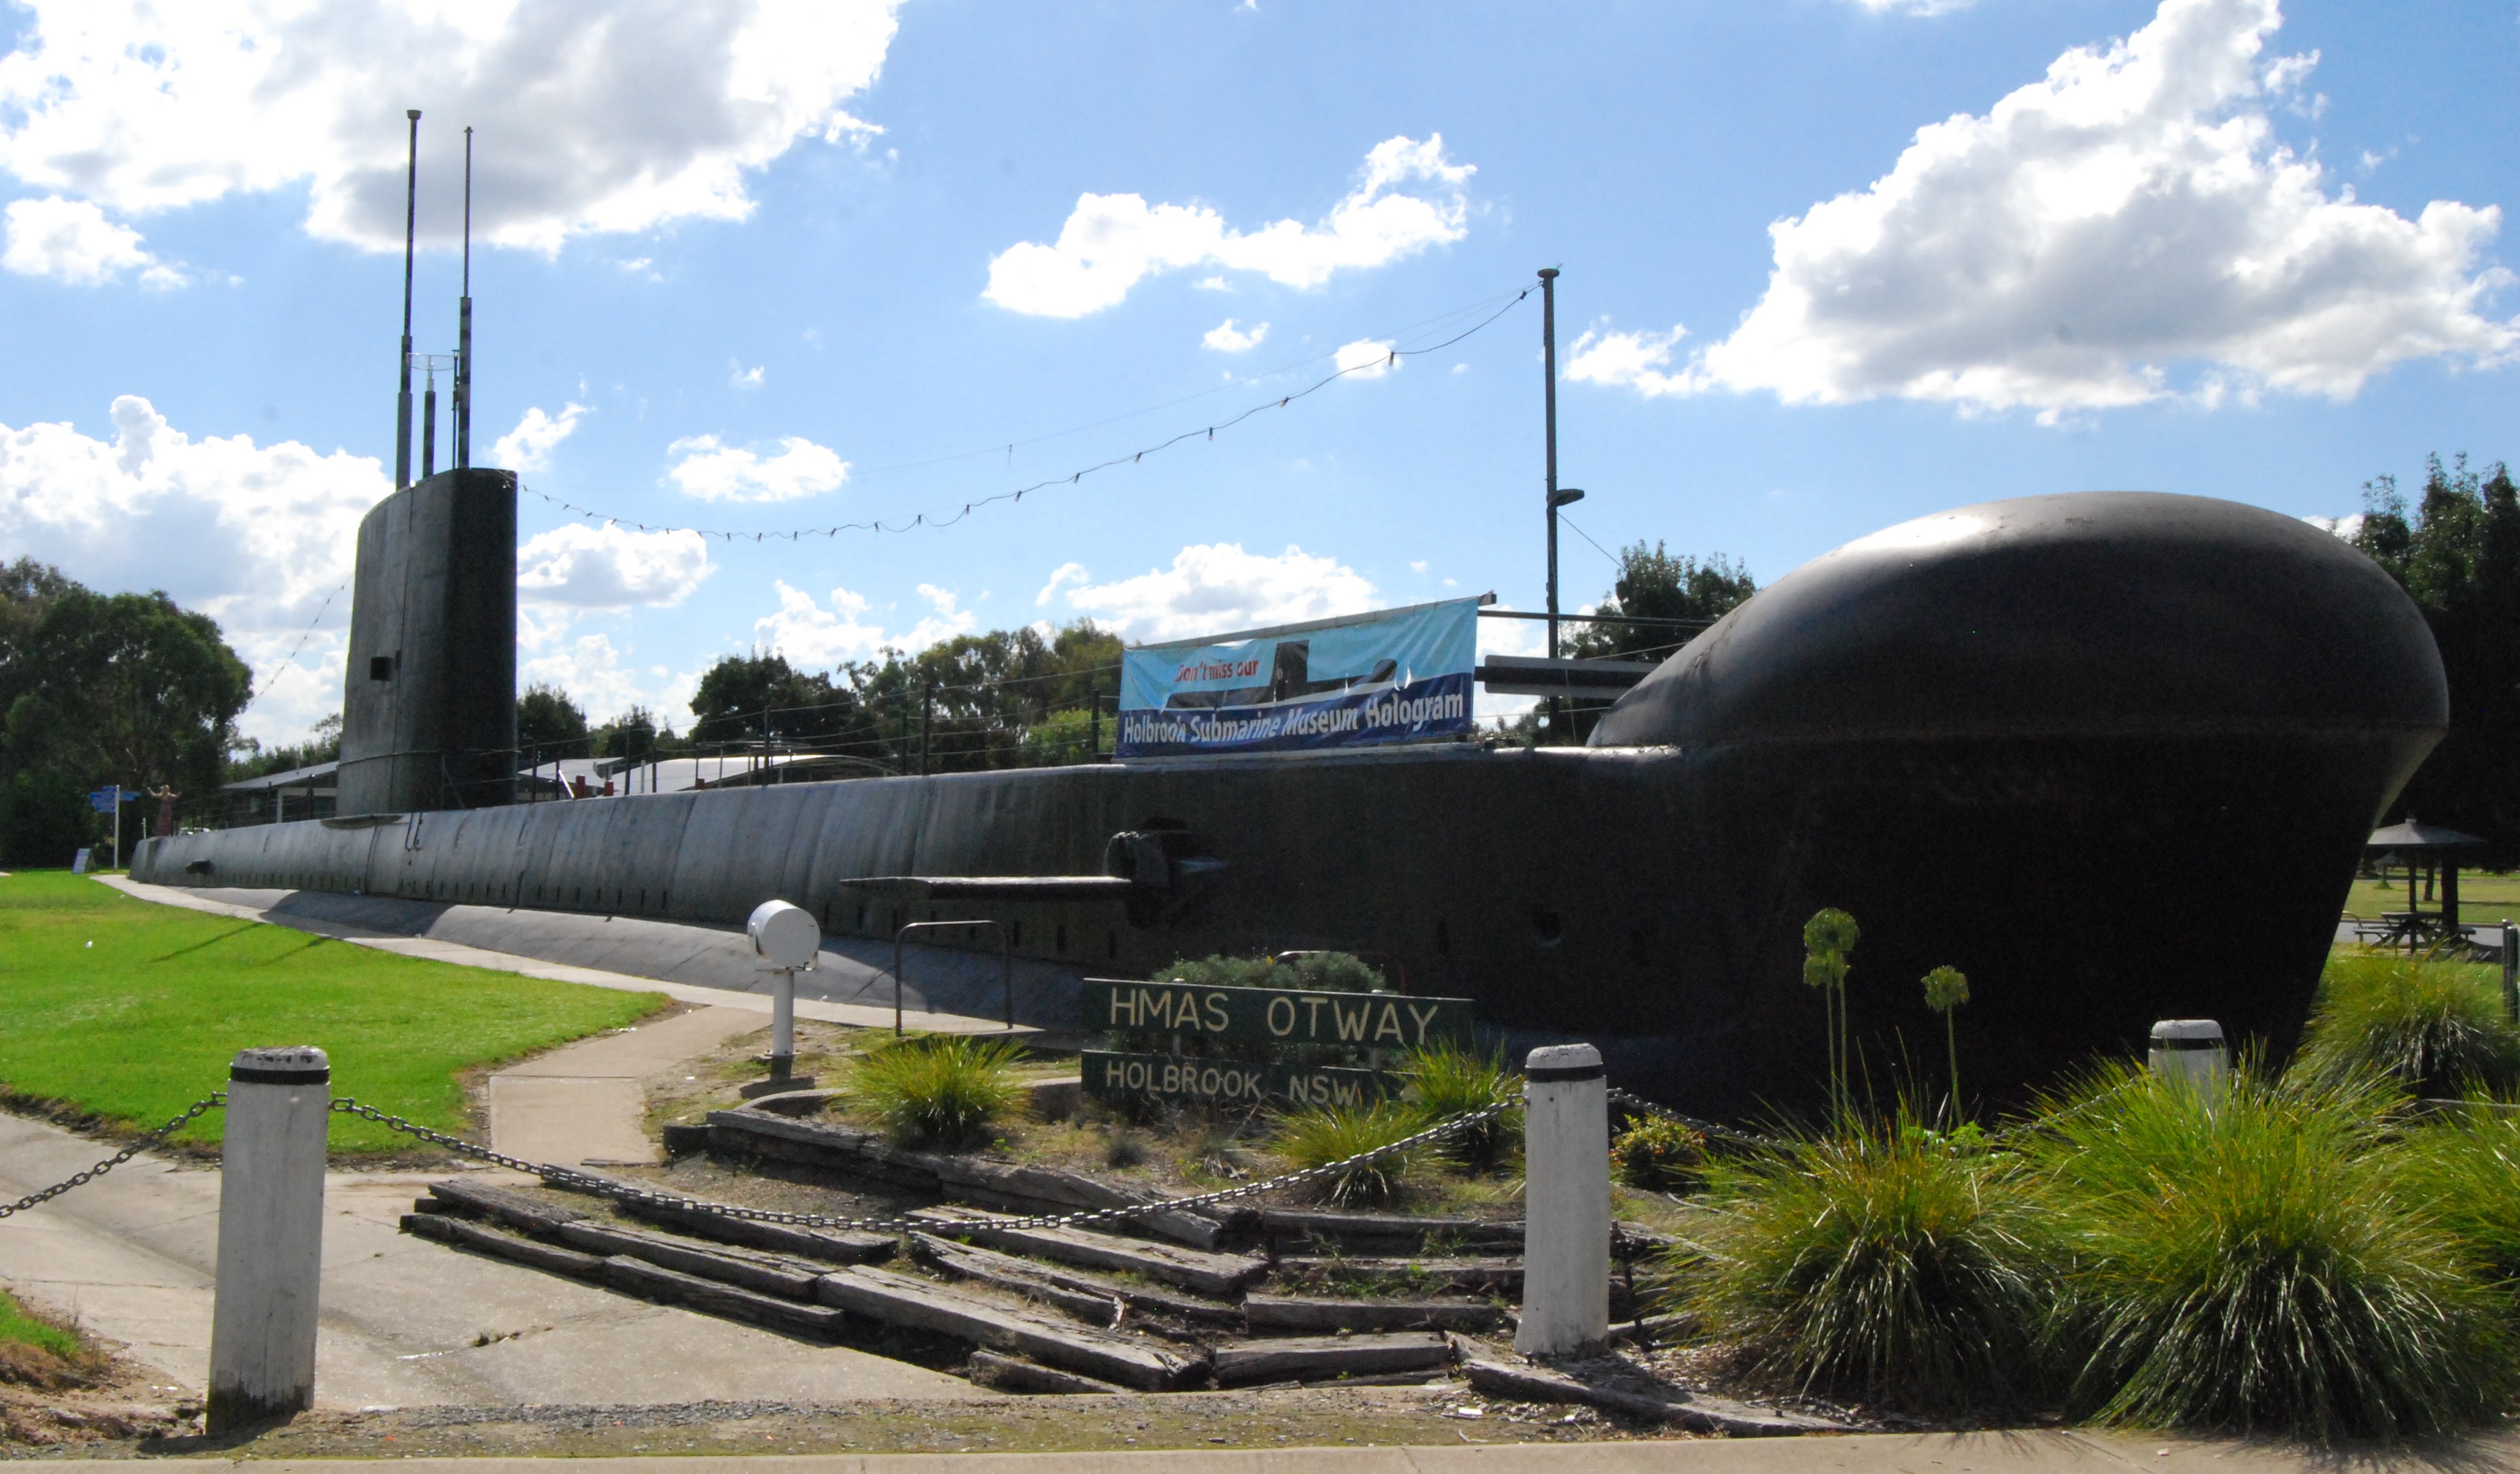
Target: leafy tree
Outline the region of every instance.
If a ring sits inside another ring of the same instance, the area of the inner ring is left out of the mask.
[[[1030,627],[955,637],[911,656],[887,648],[877,661],[851,662],[829,674],[798,671],[777,653],[723,657],[703,675],[691,705],[698,720],[690,737],[697,751],[720,742],[757,742],[767,733],[783,745],[866,758],[900,772],[919,772],[923,747],[929,772],[968,771],[1085,760],[1089,699],[1100,699],[1105,751],[1111,741],[1121,642],[1086,620],[1047,633]]]
[[[228,765],[228,782],[233,782],[304,768],[339,759],[343,714],[336,712],[316,722],[306,742],[264,748],[256,739],[246,737]]]
[[[112,820],[92,809],[86,787],[58,772],[21,770],[0,786],[0,863],[21,867],[68,867],[79,847],[94,845],[102,839]],[[126,845],[138,836],[134,830],[125,830]]]
[[[653,715],[645,707],[634,705],[630,710],[616,717],[594,733],[594,755],[603,758],[623,758],[644,762],[659,754],[659,731]]]
[[[2354,543],[2396,578],[2422,609],[2444,662],[2452,709],[2449,734],[2410,781],[2393,812],[2476,832],[2495,841],[2494,861],[2509,864],[2520,845],[2520,496],[2504,464],[2473,471],[2462,454],[2446,468],[2438,456],[2427,457],[2424,486],[2411,513],[2393,475],[2382,475],[2365,484],[2365,514]]]
[[[224,758],[236,744],[234,722],[249,694],[249,674],[209,617],[181,609],[164,593],[99,595],[63,579],[30,621],[19,607],[10,618],[13,647],[0,659],[5,681],[7,750],[13,769],[47,772],[83,786],[110,782],[146,788],[168,783],[198,802],[214,792],[223,776]]]
[[[854,694],[844,688],[836,689],[828,675],[796,671],[782,654],[755,652],[749,656],[723,656],[703,674],[690,704],[696,719],[691,737],[700,744],[758,741],[765,736],[791,741],[849,725],[847,708],[854,704]]]
[[[1692,555],[1671,555],[1660,541],[1650,549],[1641,541],[1620,551],[1620,570],[1611,592],[1596,610],[1600,614],[1663,620],[1712,621],[1752,597],[1757,583],[1742,564],[1720,552],[1701,559]],[[1683,645],[1693,632],[1655,626],[1581,625],[1573,639],[1570,653],[1579,658],[1614,657],[1662,659]]]
[[[584,711],[565,692],[550,685],[538,682],[528,687],[518,701],[518,744],[527,763],[534,762],[537,752],[545,762],[562,757],[582,757],[588,755],[588,726]]]

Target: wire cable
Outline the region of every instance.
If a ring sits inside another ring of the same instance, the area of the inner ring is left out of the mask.
[[[749,540],[754,543],[784,539],[793,542],[812,535],[834,538],[842,532],[904,533],[922,527],[939,529],[959,524],[977,510],[1001,503],[1019,503],[1030,493],[1080,483],[1084,476],[1143,462],[1145,458],[1187,442],[1213,441],[1218,430],[1230,429],[1266,411],[1282,410],[1353,374],[1389,368],[1403,358],[1435,353],[1460,342],[1498,321],[1537,289],[1525,288],[1487,317],[1446,339],[1418,348],[1386,348],[1383,357],[1349,365],[1288,394],[1250,406],[1240,413],[1060,475],[1048,477],[1018,488],[967,502],[953,514],[922,513],[896,526],[883,520],[750,532],[652,523],[578,505],[520,482],[518,489],[581,519],[644,532],[690,533],[730,542]]]
[[[349,587],[350,580],[346,580],[326,596],[316,615],[291,651],[269,674],[262,682],[249,691],[245,702],[239,709],[240,714],[267,692],[271,683],[277,679],[280,672],[293,664],[323,620],[331,603]]]

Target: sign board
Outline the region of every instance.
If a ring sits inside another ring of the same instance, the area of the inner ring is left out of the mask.
[[[79,848],[75,853],[71,869],[72,874],[85,874],[89,869],[91,850],[87,848]]]
[[[1470,733],[1478,600],[1463,599],[1191,642],[1145,646],[1124,651],[1116,752],[1122,758],[1307,751],[1461,736]]]
[[[124,796],[118,785],[92,791],[89,795],[92,809],[99,813],[112,813]]]
[[[1397,1094],[1408,1084],[1404,1076],[1365,1069],[1087,1050],[1080,1052],[1086,1092],[1099,1096],[1150,1095],[1172,1100],[1260,1105],[1281,1101],[1298,1106],[1359,1107]]]
[[[1472,1036],[1473,1005],[1469,999],[1418,997],[1392,993],[1282,990],[1085,978],[1083,1026],[1088,1030],[1204,1036],[1221,1040],[1284,1045],[1345,1045],[1364,1048],[1407,1049],[1450,1041],[1467,1046]]]

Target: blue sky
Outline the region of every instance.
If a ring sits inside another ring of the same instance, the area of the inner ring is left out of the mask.
[[[1557,265],[1562,481],[1588,489],[1560,557],[1570,603],[1607,589],[1611,549],[1642,538],[1742,558],[1764,583],[1844,540],[1936,509],[2013,494],[2125,486],[2227,496],[2308,516],[2352,514],[2370,475],[2416,472],[2426,451],[2512,456],[2519,302],[2500,207],[2520,195],[2508,120],[2520,37],[2513,0],[2387,8],[2308,0],[2015,0],[1539,6],[1299,4],[438,4],[332,0],[159,7],[44,2],[0,9],[0,553],[31,553],[99,587],[158,587],[217,616],[263,682],[245,730],[286,740],[338,705],[351,527],[390,485],[404,107],[424,108],[418,346],[452,347],[462,126],[476,126],[477,461],[518,465],[530,489],[620,520],[613,526],[524,498],[521,670],[571,689],[599,718],[640,701],[674,715],[710,659],[760,646],[819,666],[957,632],[1089,615],[1149,639],[1486,591],[1520,608],[1542,600],[1540,301],[1510,298]],[[1282,410],[935,529],[733,542],[659,528],[774,532],[942,514],[1272,403],[1350,362],[1369,366]],[[1475,335],[1375,372],[1388,348],[1421,348],[1504,310]]]

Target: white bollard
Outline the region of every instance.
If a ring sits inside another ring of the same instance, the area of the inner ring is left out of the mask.
[[[2520,1022],[2520,928],[2506,918],[2500,926],[2499,946],[2503,996],[2507,1015],[2515,1022]]]
[[[753,953],[773,975],[773,1035],[769,1079],[742,1087],[739,1093],[748,1097],[811,1088],[813,1079],[794,1075],[794,973],[815,967],[823,935],[811,912],[779,899],[758,906],[747,920],[747,933]]]
[[[2218,1098],[2228,1086],[2230,1064],[2228,1049],[2220,1022],[2209,1019],[2160,1020],[2151,1028],[2148,1067],[2155,1076],[2191,1083],[2210,1098]]]
[[[232,1062],[222,1148],[220,1204],[206,1428],[213,1436],[284,1418],[312,1407],[319,1305],[330,1071],[324,1050],[302,1047],[244,1050]]]
[[[1610,1233],[1606,1080],[1599,1051],[1589,1043],[1534,1049],[1526,1060],[1526,1162],[1524,1293],[1514,1349],[1524,1355],[1564,1355],[1599,1345],[1607,1335]]]

